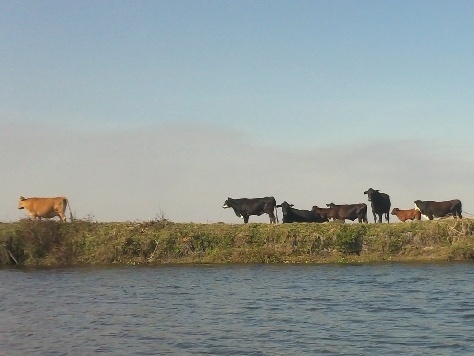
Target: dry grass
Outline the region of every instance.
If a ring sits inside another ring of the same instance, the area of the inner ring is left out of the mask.
[[[199,263],[356,263],[382,261],[445,261],[474,259],[474,219],[411,222],[390,224],[310,224],[306,223],[273,225],[265,224],[194,224],[174,223],[161,219],[144,222],[100,223],[86,220],[78,220],[65,224],[52,221],[39,221],[21,220],[17,222],[0,224],[0,265],[14,264],[38,266],[129,264]]]

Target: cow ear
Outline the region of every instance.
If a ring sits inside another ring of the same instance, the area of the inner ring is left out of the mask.
[[[368,191],[364,191],[364,194],[368,194]]]
[[[378,188],[376,191],[377,192],[379,192]]]
[[[276,204],[276,208],[281,208],[281,204],[277,205]]]
[[[22,196],[20,196],[20,201],[22,201],[27,200]]]
[[[294,205],[295,204],[290,204],[290,207],[293,207]]]

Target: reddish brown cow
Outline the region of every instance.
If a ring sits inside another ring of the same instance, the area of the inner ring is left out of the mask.
[[[393,208],[392,212],[391,213],[392,215],[396,215],[399,220],[403,222],[407,220],[420,220],[421,218],[421,212],[415,209],[402,210],[398,208]]]

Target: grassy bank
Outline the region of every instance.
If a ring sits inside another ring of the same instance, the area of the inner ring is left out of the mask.
[[[77,221],[65,224],[52,221],[33,221],[25,220],[9,223],[0,223],[0,265],[45,266],[128,264],[202,263],[331,263],[390,261],[439,261],[474,260],[474,219],[455,220],[449,219],[440,221],[425,221],[409,223],[381,224],[341,224],[337,223],[315,224],[250,224],[246,225],[177,223],[162,221],[106,223],[86,221]]]

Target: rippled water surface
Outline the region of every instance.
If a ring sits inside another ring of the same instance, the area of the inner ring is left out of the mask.
[[[368,355],[411,354],[415,355],[474,354],[474,264],[396,264],[303,266],[295,265],[190,266],[83,268],[47,270],[0,270],[0,355],[85,355],[98,353],[116,355],[197,355],[201,354],[222,355]]]

